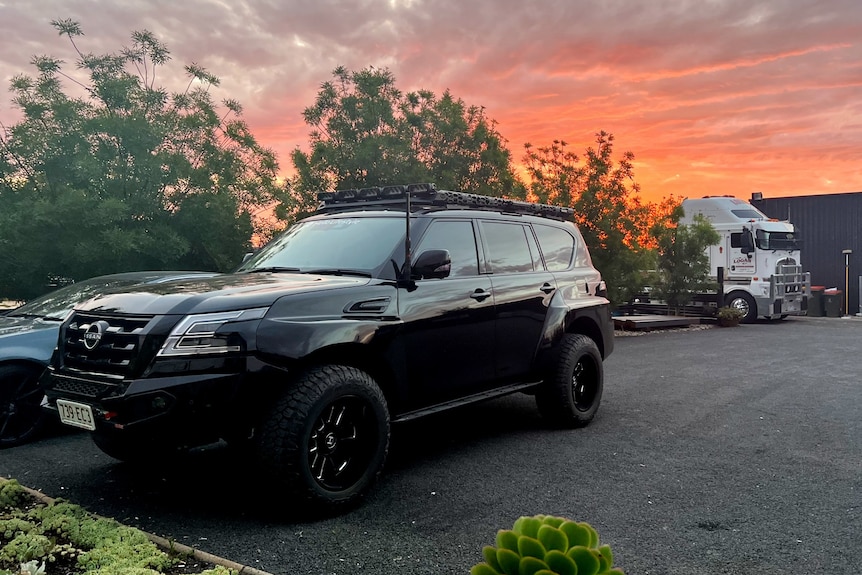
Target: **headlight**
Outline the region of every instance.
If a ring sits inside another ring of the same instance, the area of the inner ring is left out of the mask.
[[[219,329],[230,323],[259,319],[264,316],[268,308],[256,308],[247,310],[191,315],[186,317],[176,325],[158,353],[159,356],[197,355],[206,354],[219,354],[240,351],[240,346],[230,343],[226,334],[215,334]]]

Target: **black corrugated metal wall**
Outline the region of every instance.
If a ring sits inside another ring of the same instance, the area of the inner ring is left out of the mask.
[[[751,199],[751,203],[771,218],[789,221],[795,225],[802,237],[801,257],[803,269],[810,272],[812,285],[821,285],[827,288],[834,287],[845,291],[845,257],[842,250],[850,249],[853,253],[849,257],[849,270],[848,311],[851,316],[859,312],[859,278],[862,274],[862,192],[850,193],[791,197]]]

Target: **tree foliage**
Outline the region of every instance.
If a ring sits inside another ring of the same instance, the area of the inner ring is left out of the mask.
[[[314,104],[304,110],[303,116],[310,129],[310,151],[294,150],[292,160],[297,174],[292,186],[293,195],[277,213],[284,219],[292,219],[309,210],[314,204],[315,191],[418,182],[435,182],[439,188],[496,196],[523,197],[525,190],[514,174],[510,153],[494,122],[481,107],[468,105],[447,91],[440,97],[427,90],[405,93],[397,88],[395,78],[389,70],[370,68],[352,72],[340,67],[333,70],[333,79],[322,84]]]
[[[535,148],[527,143],[524,161],[530,181],[529,187],[530,197],[538,202],[571,207],[575,210],[575,220],[590,250],[594,264],[601,272],[608,285],[610,300],[617,305],[627,301],[647,283],[647,271],[652,265],[653,252],[652,224],[673,206],[675,200],[669,199],[660,205],[645,203],[638,198],[639,187],[634,181],[633,154],[627,151],[616,163],[613,159],[613,135],[602,131],[596,134],[595,147],[587,148],[582,162],[578,155],[569,150],[565,141],[555,140],[550,146]]]
[[[76,280],[106,273],[150,269],[230,269],[240,260],[255,230],[252,213],[281,194],[276,178],[278,165],[273,153],[259,145],[241,117],[241,104],[230,99],[217,106],[209,92],[219,84],[218,78],[194,63],[185,67],[188,83],[173,94],[156,84],[157,73],[171,60],[167,48],[149,31],[133,32],[131,45],[118,53],[97,55],[82,52],[76,45],[83,33],[77,21],[59,20],[51,24],[71,42],[79,72],[66,73],[63,60],[42,56],[33,57],[34,76],[21,74],[12,79],[13,105],[21,111],[24,119],[0,132],[0,296],[25,300],[44,291],[48,277],[57,276]]]
[[[667,222],[655,223],[652,232],[657,241],[657,269],[652,293],[658,299],[664,300],[671,309],[678,309],[691,302],[693,294],[707,291],[717,286],[709,279],[710,267],[707,249],[720,241],[720,236],[707,219],[700,214],[695,215],[691,224],[679,226],[679,220],[684,215],[681,205],[669,217]]]

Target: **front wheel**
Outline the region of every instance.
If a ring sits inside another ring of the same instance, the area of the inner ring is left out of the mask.
[[[758,316],[757,305],[753,297],[747,293],[743,292],[734,292],[728,296],[726,306],[739,310],[743,315],[740,320],[743,323],[754,323]]]
[[[592,421],[599,407],[603,390],[603,365],[601,355],[595,342],[589,337],[579,334],[566,334],[562,340],[554,363],[536,393],[536,401],[541,414],[554,426],[571,428],[584,427]]]
[[[287,489],[286,499],[293,499],[311,510],[336,511],[358,500],[373,483],[381,471],[388,451],[390,434],[389,419],[385,398],[374,380],[366,373],[356,368],[339,365],[327,365],[312,369],[299,377],[275,403],[258,430],[256,448],[259,460],[278,482]]]
[[[46,415],[41,406],[43,391],[38,381],[44,368],[21,365],[0,365],[0,448],[16,446],[36,438],[46,422]]]

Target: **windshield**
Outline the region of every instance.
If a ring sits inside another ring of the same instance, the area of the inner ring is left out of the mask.
[[[307,220],[292,227],[241,266],[237,271],[244,272],[267,269],[276,271],[319,272],[333,271],[372,274],[388,261],[403,239],[405,231],[405,223],[403,217],[334,217],[325,219]]]
[[[795,232],[782,231],[778,232],[770,232],[759,229],[756,232],[756,244],[758,248],[766,250],[798,250],[800,240],[798,236]]]

